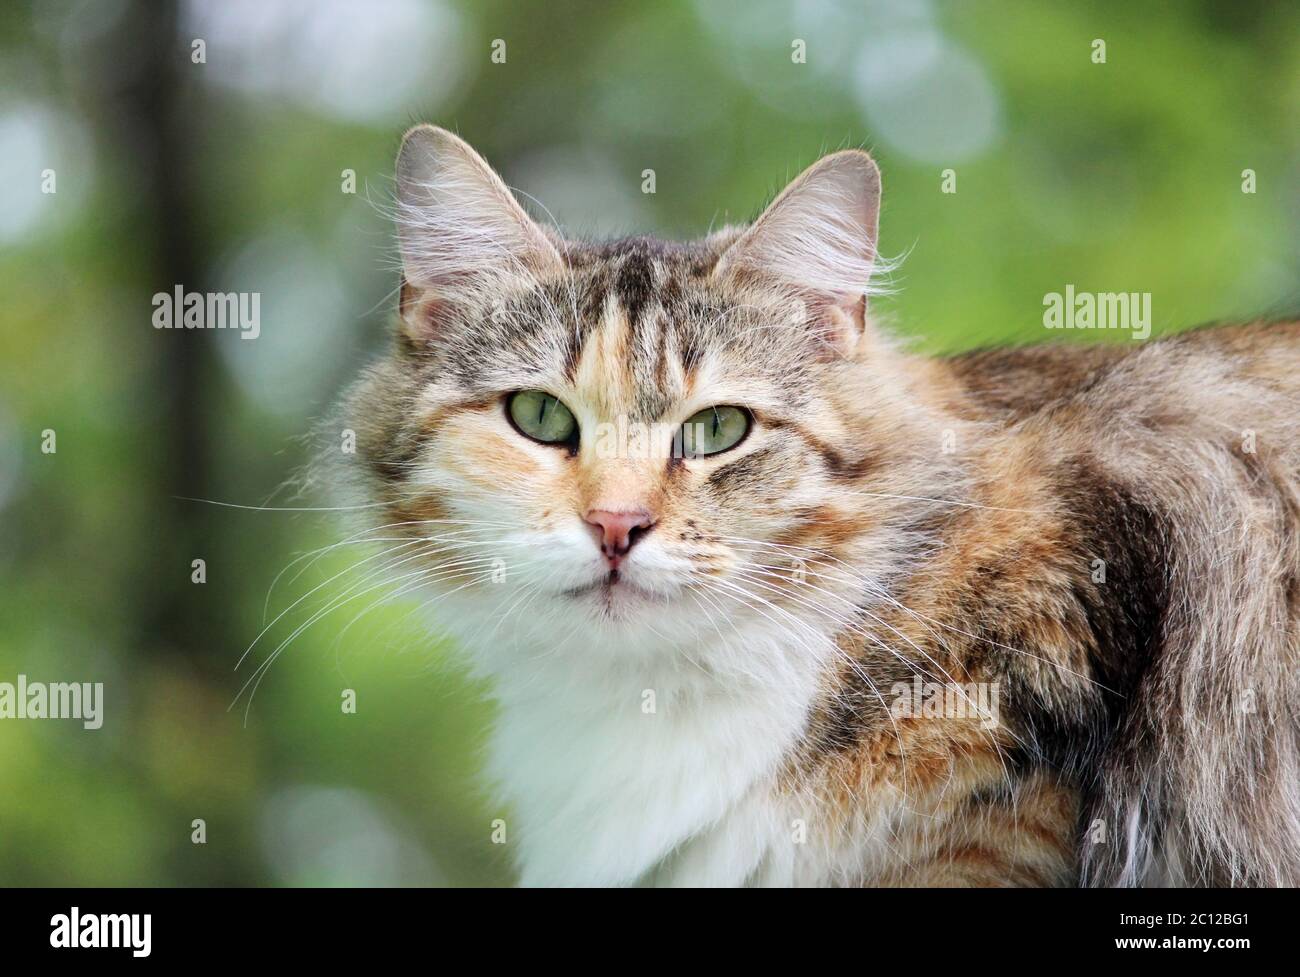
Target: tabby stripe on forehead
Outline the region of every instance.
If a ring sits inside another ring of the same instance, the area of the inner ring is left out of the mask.
[[[623,261],[614,284],[614,293],[627,312],[629,326],[634,336],[645,309],[655,292],[655,273],[649,257],[640,251],[629,254]]]
[[[657,317],[657,323],[659,330],[659,338],[654,369],[654,374],[657,386],[661,390],[666,390],[668,383],[668,352],[670,333],[670,324],[666,312],[660,311]]]
[[[667,407],[661,392],[654,390],[659,373],[656,362],[663,337],[662,323],[659,316],[652,314],[659,307],[655,300],[656,274],[649,257],[640,250],[626,256],[619,268],[612,289],[612,294],[622,308],[626,325],[624,337],[624,362],[629,378],[638,392],[636,410],[641,420],[651,420]],[[657,341],[652,331],[659,327]]]
[[[639,248],[624,256],[615,269],[595,274],[584,290],[581,319],[567,335],[562,370],[569,381],[574,382],[585,356],[600,356],[607,361],[606,367],[621,369],[629,387],[636,391],[633,419],[647,422],[655,420],[666,412],[670,403],[670,392],[665,389],[669,376],[666,360],[669,322],[662,314],[657,294],[659,274],[653,254]],[[593,352],[590,348],[590,339],[611,316],[623,326],[614,333],[612,341]]]
[[[566,379],[571,383],[575,381],[579,365],[587,343],[600,316],[604,301],[603,289],[592,287],[586,290],[582,296],[580,316],[567,331],[563,357],[562,371]]]

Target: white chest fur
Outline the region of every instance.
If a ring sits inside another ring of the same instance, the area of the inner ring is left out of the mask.
[[[756,631],[730,648],[694,649],[699,654],[643,658],[606,647],[533,658],[534,667],[492,668],[501,711],[491,742],[490,771],[519,823],[507,836],[519,849],[523,885],[621,885],[636,884],[729,885],[788,882],[792,879],[791,812],[774,787],[784,758],[803,735],[823,666],[825,648],[796,648]]]

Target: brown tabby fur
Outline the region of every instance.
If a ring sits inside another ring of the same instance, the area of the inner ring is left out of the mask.
[[[979,742],[949,725],[900,718],[898,730],[848,669],[824,707],[815,744],[792,768],[792,782],[835,782],[845,817],[853,817],[855,799],[895,777],[904,744],[912,752],[916,795],[931,798],[941,830],[913,839],[917,883],[1060,884],[1295,885],[1300,878],[1296,847],[1300,577],[1300,458],[1295,407],[1300,390],[1300,322],[1206,328],[1135,348],[1052,346],[978,352],[917,366],[951,417],[982,423],[969,451],[975,507],[953,513],[941,531],[942,549],[897,590],[899,601],[929,621],[899,611],[891,623],[962,681],[1000,679],[1016,717],[1001,743]],[[861,665],[883,687],[891,666],[882,655],[858,652]],[[1107,563],[1106,583],[1094,583],[1086,568],[1098,557]],[[1254,452],[1242,450],[1254,431]]]

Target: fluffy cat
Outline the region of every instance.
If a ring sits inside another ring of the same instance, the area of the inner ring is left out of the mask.
[[[835,152],[800,175],[754,223],[684,245],[640,237],[595,244],[569,240],[531,220],[489,166],[458,136],[424,125],[407,133],[396,167],[402,278],[397,340],[343,401],[341,422],[357,432],[356,483],[381,514],[372,529],[404,541],[384,565],[406,590],[421,590],[500,704],[488,766],[508,805],[511,839],[524,885],[1300,885],[1300,666],[1296,628],[1300,610],[1300,324],[1289,322],[1201,330],[1142,344],[1000,349],[941,359],[912,356],[883,334],[868,314],[880,197],[879,171],[866,152]]]

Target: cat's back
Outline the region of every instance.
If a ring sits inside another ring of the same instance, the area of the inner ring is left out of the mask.
[[[1084,800],[1087,824],[1122,825],[1121,845],[1084,847],[1082,877],[1089,884],[1295,885],[1300,876],[1300,728],[1293,719],[1300,692],[1300,457],[1300,323],[1294,320],[1202,328],[1143,344],[1055,345],[973,353],[948,361],[989,435],[979,464],[1004,503],[1054,514],[1024,530],[1037,541],[1054,540],[1033,579],[1051,582],[1054,567],[1083,607],[1081,641],[1093,670],[1118,696],[1100,709],[1103,748],[1092,762]],[[1069,673],[1054,678],[1069,687]]]
[[[1275,479],[1289,481],[1300,475],[1300,321],[1205,327],[1145,344],[1099,367],[1076,388],[1064,388],[1040,407],[1048,422],[1059,420],[1064,429],[1078,428],[1085,437],[1112,441],[1130,455],[1149,458],[1154,464],[1175,464],[1180,457],[1187,466],[1208,447],[1215,446],[1251,469],[1255,459],[1266,461]]]
[[[1010,424],[1047,413],[1064,429],[1074,420],[1134,422],[1146,430],[1172,429],[1253,420],[1250,430],[1272,429],[1289,442],[1300,432],[1294,430],[1300,395],[1300,319],[1204,327],[1141,344],[1102,343],[1090,344],[1056,342],[1030,346],[978,350],[949,358],[946,362],[976,412]]]

